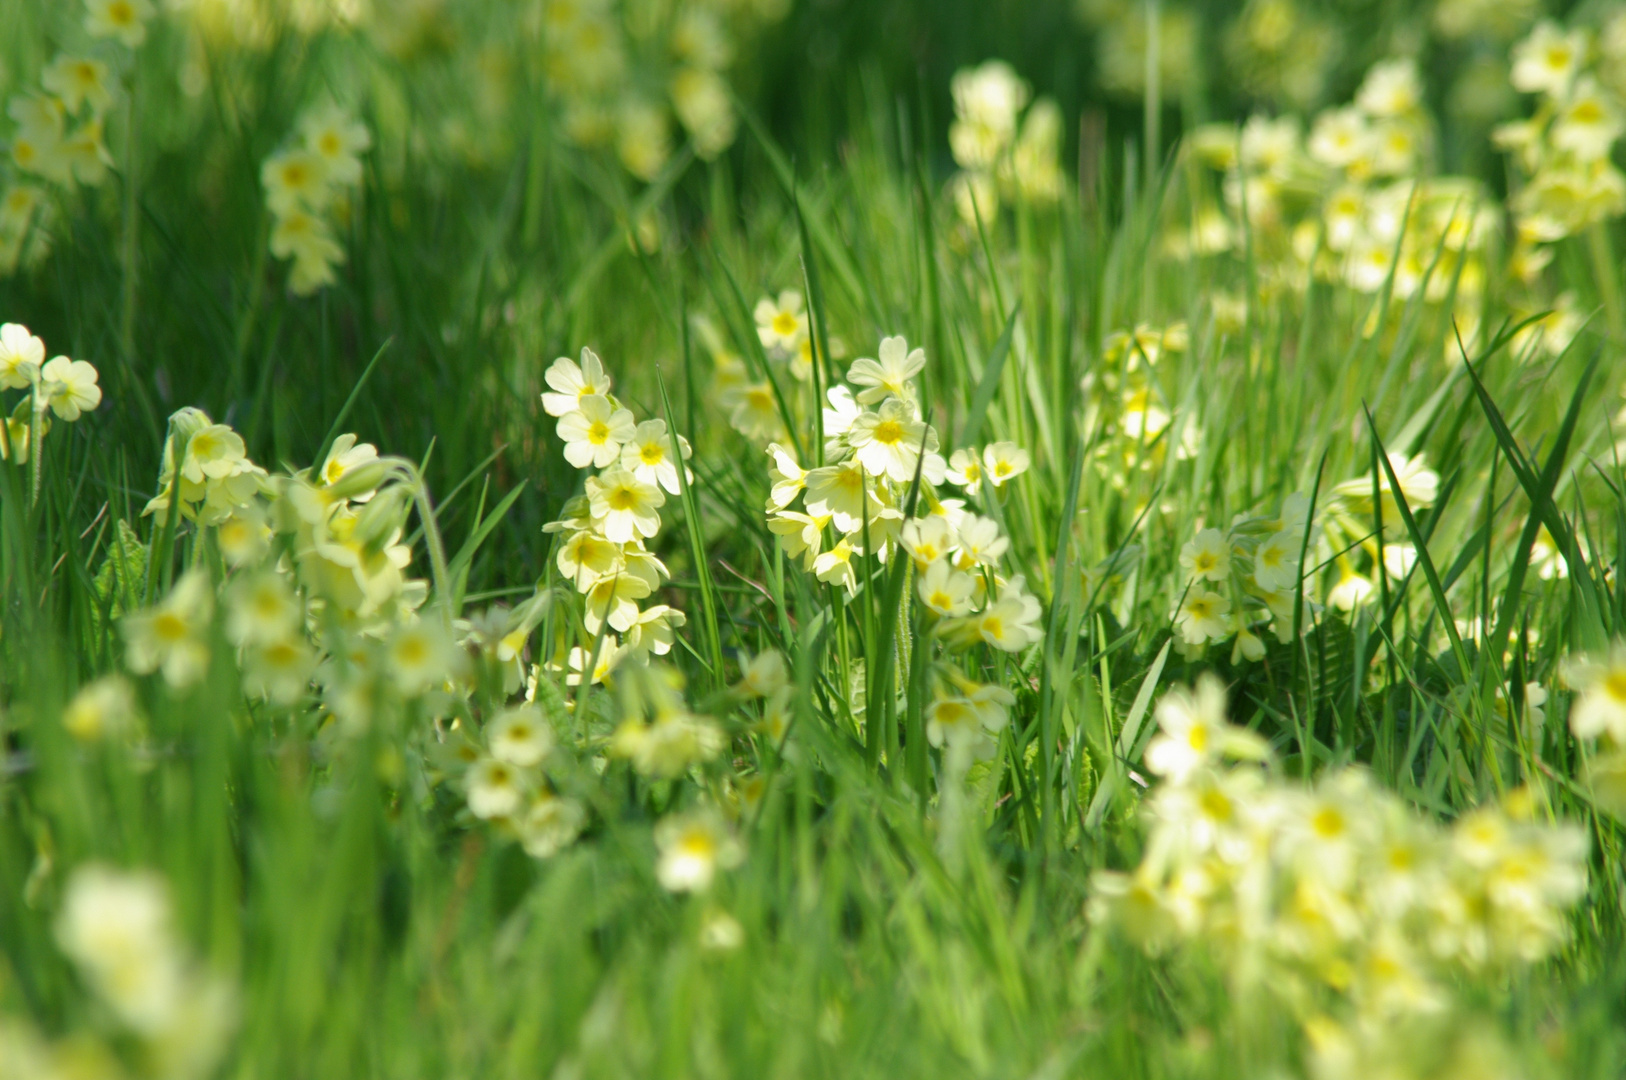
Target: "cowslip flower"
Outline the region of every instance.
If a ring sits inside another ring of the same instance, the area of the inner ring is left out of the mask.
[[[639,537],[648,538],[656,535],[660,526],[659,508],[664,505],[665,497],[657,487],[640,480],[630,471],[621,467],[614,467],[595,477],[590,477],[586,485],[592,519],[611,543],[628,543]]]
[[[768,509],[772,511],[781,510],[788,506],[805,488],[807,473],[787,450],[778,443],[771,443],[766,450],[772,460],[770,471],[771,488]]]
[[[781,355],[788,356],[797,352],[808,332],[808,323],[802,295],[795,290],[786,290],[776,299],[764,298],[757,303],[753,313],[759,339],[764,348]]]
[[[30,387],[45,361],[45,347],[42,339],[30,333],[22,324],[7,323],[0,326],[0,389],[14,389]]]
[[[783,655],[777,650],[770,649],[756,655],[742,665],[742,677],[733,689],[747,697],[758,698],[769,697],[787,685],[788,675]]]
[[[321,214],[331,200],[334,188],[327,161],[318,154],[300,147],[278,152],[267,158],[262,167],[261,179],[267,195],[268,206],[279,218],[300,210]]]
[[[64,356],[58,356],[46,363],[40,373],[41,386],[46,400],[54,413],[60,418],[69,422],[76,421],[83,412],[92,411],[99,406],[102,396],[96,368],[88,362],[72,360]]]
[[[1218,641],[1228,635],[1230,624],[1231,601],[1221,594],[1198,587],[1193,587],[1187,591],[1176,618],[1176,627],[1181,633],[1184,641],[1190,645],[1202,645],[1211,640]]]
[[[524,774],[513,763],[486,756],[469,768],[464,778],[468,806],[471,813],[482,819],[509,818],[522,808],[529,788]]]
[[[914,390],[911,380],[925,367],[926,357],[923,349],[909,350],[906,339],[901,335],[882,339],[878,353],[878,359],[859,358],[848,369],[848,381],[857,386],[864,387],[855,398],[859,404],[871,404],[893,396],[913,401]]]
[[[91,58],[60,54],[41,73],[41,85],[59,100],[68,112],[77,113],[82,106],[87,106],[96,114],[104,112],[112,102],[112,92],[108,68],[105,63]]]
[[[985,448],[983,456],[984,473],[989,481],[997,489],[1002,487],[1008,481],[1026,471],[1030,467],[1031,459],[1028,452],[1013,442],[1003,441],[991,444]]]
[[[159,670],[171,686],[179,689],[190,685],[202,677],[208,665],[210,652],[204,637],[213,614],[214,600],[206,574],[194,569],[183,575],[164,599],[153,608],[127,616],[122,625],[127,646],[126,661],[130,669],[137,674],[149,674]]]
[[[1230,545],[1226,534],[1218,528],[1209,528],[1200,531],[1194,538],[1183,546],[1180,555],[1180,565],[1190,573],[1192,581],[1225,581],[1230,575]]]
[[[660,486],[673,495],[680,494],[681,489],[677,463],[672,460],[670,438],[665,420],[653,419],[639,423],[621,450],[621,465],[644,483]],[[678,435],[678,445],[683,458],[687,461],[692,452],[686,439]]]
[[[913,405],[896,397],[885,400],[877,412],[864,412],[854,420],[847,434],[847,439],[858,462],[872,475],[885,477],[896,483],[909,483],[913,478],[923,450],[933,450],[935,442],[928,427],[915,417]]]
[[[562,416],[557,425],[557,435],[565,442],[564,457],[575,468],[593,467],[603,469],[615,462],[621,455],[622,447],[635,437],[636,424],[630,410],[616,407],[608,397],[592,395],[579,400],[577,409]]]
[[[945,561],[931,562],[918,578],[917,591],[922,604],[931,612],[940,617],[959,617],[968,614],[972,608],[976,583],[972,576],[955,568]]]
[[[1579,69],[1586,50],[1586,34],[1582,29],[1565,33],[1550,21],[1544,20],[1522,41],[1513,48],[1510,80],[1515,88],[1525,93],[1545,93],[1559,98],[1565,94]]]
[[[1000,591],[997,599],[976,616],[974,623],[976,633],[986,644],[1008,652],[1016,652],[1042,639],[1043,631],[1036,625],[1043,611],[1039,602],[1025,591],[1025,578],[1019,575],[1010,580]]]
[[[582,349],[580,365],[566,357],[559,357],[545,372],[545,381],[553,390],[542,394],[543,409],[551,416],[562,417],[577,411],[584,399],[594,396],[608,398],[612,384],[599,357],[589,348]]]
[[[150,0],[86,0],[87,15],[85,21],[86,30],[94,37],[118,39],[125,47],[133,49],[142,45],[146,38],[147,30],[146,24],[154,14],[154,8]]]
[[[654,835],[659,852],[656,874],[661,885],[671,892],[704,892],[711,886],[718,869],[733,869],[744,860],[744,848],[729,830],[721,815],[711,808],[704,808],[687,814],[669,816],[657,824]]]
[[[954,544],[953,531],[944,517],[930,516],[926,518],[910,520],[903,525],[900,531],[900,543],[913,559],[918,571],[925,573],[928,567],[947,556]]]
[[[488,742],[493,758],[523,768],[533,767],[540,764],[553,747],[553,732],[544,722],[540,709],[534,705],[525,705],[502,712],[492,721],[488,729]]]
[[[1275,592],[1297,586],[1302,535],[1293,529],[1283,529],[1275,532],[1262,541],[1254,553],[1254,580],[1262,591]]]
[[[1571,729],[1577,738],[1590,739],[1606,734],[1616,742],[1626,744],[1626,643],[1616,642],[1605,654],[1595,657],[1576,657],[1564,665],[1563,672],[1565,682],[1580,693],[1569,715]]]
[[[1175,783],[1182,783],[1203,768],[1222,757],[1261,760],[1268,754],[1268,747],[1258,735],[1246,729],[1233,726],[1226,720],[1226,693],[1224,685],[1214,675],[1204,674],[1193,688],[1176,688],[1167,693],[1158,703],[1155,716],[1161,731],[1147,746],[1145,760],[1148,770]]]
[[[948,460],[948,467],[945,475],[948,481],[963,489],[968,496],[975,497],[980,491],[984,476],[982,464],[973,450],[962,448],[953,451]]]

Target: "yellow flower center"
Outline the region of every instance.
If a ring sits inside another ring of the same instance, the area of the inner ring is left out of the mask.
[[[119,26],[129,26],[135,23],[136,17],[133,5],[124,0],[116,0],[107,8],[107,15],[110,22]]]
[[[1204,551],[1198,554],[1194,561],[1194,568],[1199,572],[1206,572],[1212,570],[1217,564],[1217,559],[1213,553]]]
[[[751,408],[761,411],[769,411],[775,408],[771,390],[765,387],[753,387],[747,391],[747,400]]]
[[[154,619],[153,628],[155,635],[162,641],[169,643],[175,643],[184,640],[187,636],[187,625],[184,619],[173,613],[166,612],[160,614]]]
[[[628,487],[623,486],[611,490],[608,501],[610,506],[613,510],[622,511],[633,510],[639,503],[637,493]]]
[[[900,422],[892,420],[884,420],[876,425],[873,433],[875,441],[889,445],[894,445],[902,441],[904,429]]]
[[[1606,675],[1601,684],[1605,694],[1614,701],[1618,703],[1626,703],[1626,669],[1617,668]]]
[[[1200,620],[1209,618],[1212,613],[1212,606],[1208,600],[1201,598],[1194,598],[1188,602],[1188,612],[1192,618]]]
[[[1003,638],[1003,621],[998,615],[986,615],[981,622],[984,633],[995,638]]]
[[[342,149],[342,143],[338,136],[335,132],[329,131],[323,133],[318,140],[318,151],[325,156],[331,157],[338,156]]]
[[[644,444],[640,451],[640,459],[643,464],[651,466],[659,465],[664,459],[664,448],[658,443],[651,442]]]
[[[405,666],[412,667],[420,665],[428,659],[428,650],[427,643],[418,636],[410,636],[398,643],[395,652],[397,660]]]
[[[1562,71],[1569,66],[1571,55],[1569,48],[1561,46],[1553,46],[1547,50],[1545,58],[1547,64],[1550,69],[1556,72]]]
[[[710,861],[714,857],[717,845],[712,837],[707,833],[698,830],[686,833],[678,845],[679,850],[688,857]]]
[[[1599,103],[1594,100],[1588,99],[1577,103],[1571,110],[1570,117],[1572,121],[1585,124],[1597,124],[1603,117],[1603,111]]]
[[[792,334],[798,329],[799,321],[792,313],[781,311],[773,317],[771,324],[772,329],[781,336],[787,336]]]
[[[596,421],[591,424],[588,430],[588,440],[595,444],[601,444],[607,441],[609,434],[609,428],[607,424],[601,421]]]
[[[1342,835],[1345,830],[1345,820],[1343,816],[1337,809],[1330,807],[1322,807],[1311,818],[1311,828],[1315,834],[1324,838],[1335,838]]]
[[[1230,799],[1218,790],[1210,789],[1204,793],[1200,800],[1201,807],[1205,815],[1212,820],[1223,822],[1231,820],[1233,813],[1233,805]]]
[[[932,593],[928,600],[928,606],[934,609],[939,610],[946,611],[951,609],[953,605],[953,599],[945,592],[940,590]]]

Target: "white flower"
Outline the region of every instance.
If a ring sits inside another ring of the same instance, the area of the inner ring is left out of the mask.
[[[102,391],[97,383],[98,375],[96,368],[88,362],[71,360],[64,356],[58,356],[46,363],[41,371],[42,390],[53,412],[64,421],[76,421],[83,412],[94,410],[102,401]]]
[[[553,747],[553,733],[544,720],[540,709],[534,705],[525,705],[501,712],[491,723],[486,734],[493,758],[523,768],[533,767],[539,764]]]
[[[1030,468],[1031,459],[1028,452],[1013,442],[1003,441],[991,444],[985,448],[983,458],[985,475],[995,488],[1001,488],[1008,481]]]
[[[527,788],[524,777],[513,764],[487,756],[470,767],[465,776],[468,806],[471,813],[482,819],[507,818],[515,815],[523,807]]]
[[[640,422],[621,450],[621,465],[638,479],[648,484],[657,484],[673,495],[681,494],[678,466],[671,458],[671,440],[665,420],[654,419]],[[686,439],[678,435],[679,448],[685,461],[691,456],[691,449]]]
[[[1180,564],[1191,576],[1191,581],[1206,581],[1223,582],[1229,578],[1231,554],[1229,540],[1224,532],[1216,528],[1209,528],[1200,531],[1193,539],[1183,546],[1180,556]]]
[[[1261,590],[1272,593],[1297,586],[1302,535],[1293,529],[1285,528],[1269,535],[1254,552],[1254,580]]]
[[[86,0],[87,14],[84,26],[93,37],[116,37],[123,45],[132,49],[137,48],[146,40],[146,23],[155,13],[150,0]]]
[[[1202,645],[1211,640],[1218,641],[1228,636],[1230,627],[1229,616],[1231,609],[1230,600],[1221,594],[1207,590],[1199,586],[1194,586],[1188,590],[1177,615],[1176,626],[1187,644],[1195,646]]]
[[[708,890],[718,869],[731,869],[744,860],[744,849],[715,810],[706,808],[681,815],[668,816],[656,825],[654,836],[660,853],[656,872],[660,885],[672,892],[702,892]]]
[[[665,497],[657,487],[640,480],[626,468],[616,467],[588,479],[586,487],[593,521],[609,541],[622,544],[629,543],[640,537],[647,538],[655,536],[660,526],[659,508],[664,505]]]
[[[953,531],[945,517],[936,516],[907,521],[900,530],[900,543],[913,559],[919,571],[924,572],[927,567],[948,555],[955,542]]]
[[[608,397],[611,386],[611,379],[605,372],[599,357],[588,348],[583,348],[580,365],[564,357],[557,359],[545,373],[545,380],[554,392],[542,394],[543,407],[550,416],[561,417],[576,411],[583,399],[593,396]]]
[[[771,490],[768,507],[770,511],[781,510],[790,504],[805,487],[807,473],[783,446],[777,443],[771,443],[766,450],[773,461],[770,467]]]
[[[813,469],[806,474],[806,508],[809,515],[816,518],[828,515],[838,532],[851,534],[860,530],[866,517],[873,522],[883,505],[876,492],[876,483],[866,477],[864,469],[858,461],[849,461],[840,464]]]
[[[1586,32],[1579,29],[1566,34],[1550,21],[1542,20],[1528,36],[1513,48],[1510,80],[1515,88],[1525,93],[1544,93],[1557,97],[1564,96],[1580,67],[1586,51]]]
[[[1570,712],[1570,728],[1578,739],[1591,739],[1607,733],[1617,743],[1626,744],[1626,643],[1616,642],[1604,655],[1597,657],[1576,657],[1563,666],[1564,681],[1580,694]]]
[[[958,617],[968,614],[972,608],[976,583],[972,576],[954,568],[946,561],[930,562],[918,579],[917,590],[921,602],[928,610],[941,617]]]
[[[547,858],[573,843],[580,834],[586,822],[586,809],[575,799],[543,794],[537,797],[517,823],[523,848],[533,858]]]
[[[1024,576],[1018,575],[1010,580],[1000,592],[996,600],[975,617],[974,625],[977,634],[985,643],[1007,652],[1016,652],[1042,639],[1044,632],[1036,625],[1043,611],[1037,599],[1026,593]]]
[[[948,460],[946,478],[952,483],[961,488],[970,496],[976,496],[980,490],[983,479],[983,469],[974,450],[961,448],[953,451]]]
[[[623,445],[632,440],[637,432],[632,412],[616,407],[609,398],[601,395],[590,395],[580,399],[577,409],[562,416],[557,425],[557,435],[565,442],[564,457],[575,468],[593,467],[602,469],[617,461],[621,454]]]
[[[903,399],[893,397],[884,401],[877,412],[862,412],[852,423],[847,433],[847,440],[860,464],[872,475],[889,479],[895,483],[906,484],[913,480],[923,451],[935,450],[936,441],[929,427],[915,418],[913,406]],[[933,482],[930,477],[923,475],[924,481]]]
[[[1182,783],[1222,755],[1253,760],[1262,759],[1268,752],[1265,742],[1253,732],[1230,725],[1226,719],[1226,693],[1224,685],[1212,674],[1200,676],[1195,688],[1174,688],[1159,701],[1155,715],[1161,731],[1146,748],[1145,757],[1147,769],[1175,783]]]
[[[32,384],[44,363],[45,347],[41,339],[31,334],[25,326],[14,323],[0,324],[0,389],[27,388]]]
[[[879,360],[866,358],[857,359],[848,370],[848,381],[863,388],[855,399],[861,404],[880,402],[891,395],[913,401],[914,389],[910,381],[924,368],[926,361],[924,350],[919,348],[910,351],[905,338],[900,335],[882,339],[879,351]]]
[[[808,323],[802,295],[793,289],[781,293],[776,301],[765,297],[756,304],[753,314],[759,339],[764,348],[781,356],[788,356],[797,352],[808,333]]]
[[[742,677],[734,689],[748,697],[766,698],[786,686],[788,677],[784,657],[779,651],[770,649],[758,654],[742,666]]]
[[[126,616],[122,628],[127,644],[126,661],[130,669],[139,675],[161,670],[166,681],[173,687],[182,688],[196,682],[205,673],[210,655],[205,635],[213,613],[213,596],[206,573],[193,569],[176,581],[170,593],[156,607]]]

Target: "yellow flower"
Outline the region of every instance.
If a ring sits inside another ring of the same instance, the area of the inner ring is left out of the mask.
[[[86,0],[87,14],[85,24],[87,30],[93,37],[114,37],[130,49],[138,48],[146,39],[146,22],[155,14],[150,0]]]
[[[0,324],[0,389],[28,388],[33,383],[44,363],[45,347],[42,339],[31,334],[25,326],[15,323]]]
[[[354,120],[342,110],[334,106],[308,113],[300,123],[301,139],[305,148],[323,163],[325,175],[332,183],[346,185],[357,184],[362,178],[362,169],[359,156],[371,146],[371,138],[366,126]]]
[[[1580,693],[1570,713],[1570,727],[1577,738],[1590,739],[1606,734],[1617,743],[1626,745],[1626,643],[1616,642],[1607,652],[1599,656],[1582,656],[1573,658],[1563,666],[1564,681]]]
[[[912,402],[915,396],[912,380],[925,368],[926,356],[923,349],[909,350],[905,337],[895,336],[882,339],[878,353],[878,359],[860,358],[851,365],[847,373],[848,381],[863,388],[855,399],[861,404],[871,404],[884,401],[887,397],[897,397]]]
[[[603,469],[620,459],[623,445],[631,441],[636,433],[636,425],[631,411],[616,406],[610,398],[594,395],[579,399],[577,409],[560,417],[555,431],[564,444],[564,456],[571,465],[579,469],[590,467]]]
[[[586,489],[593,522],[610,542],[623,544],[656,535],[660,526],[659,508],[664,505],[665,497],[657,487],[640,480],[627,469],[617,466],[587,480]]]
[[[765,349],[785,358],[796,352],[808,334],[808,321],[801,292],[787,290],[780,293],[777,301],[766,297],[758,301],[753,313],[758,337]]]
[[[663,887],[674,892],[703,892],[710,888],[718,869],[731,869],[744,860],[744,848],[732,834],[719,813],[708,807],[685,814],[669,816],[658,823],[655,829],[655,840],[660,853],[656,871],[658,880]]]
[[[116,736],[127,730],[134,722],[136,708],[133,688],[126,679],[116,674],[102,677],[82,687],[65,708],[62,718],[63,728],[80,742],[95,742],[105,737]]]
[[[606,374],[601,360],[592,350],[583,347],[580,365],[566,357],[560,357],[550,366],[544,376],[547,384],[553,390],[542,394],[543,409],[551,416],[562,417],[579,410],[583,400],[592,396],[609,397],[612,379]]]
[[[153,608],[127,616],[122,625],[127,647],[126,661],[130,669],[138,674],[149,674],[159,670],[170,685],[178,689],[188,686],[200,679],[207,669],[210,653],[205,637],[213,614],[214,600],[206,573],[193,569],[183,575],[164,599]]]
[[[41,83],[45,89],[58,98],[67,112],[77,113],[82,106],[88,106],[95,113],[99,114],[105,111],[112,102],[112,92],[107,65],[91,58],[60,54],[41,73]]]
[[[96,368],[88,362],[71,360],[64,356],[58,356],[46,363],[40,373],[41,389],[53,412],[62,419],[71,422],[77,420],[83,412],[97,409],[102,399],[102,391],[97,383],[98,375]]]
[[[1218,641],[1229,635],[1230,600],[1223,595],[1194,585],[1188,590],[1177,614],[1175,625],[1188,645],[1201,645],[1211,640]]]
[[[1512,53],[1511,82],[1518,90],[1529,93],[1543,93],[1556,97],[1563,97],[1579,69],[1586,51],[1586,33],[1582,29],[1564,33],[1552,21],[1542,20],[1529,36],[1515,46]]]
[[[279,151],[266,159],[261,172],[262,183],[266,191],[268,205],[275,215],[282,217],[301,210],[320,214],[330,203],[333,193],[328,159],[311,150],[298,148]]]

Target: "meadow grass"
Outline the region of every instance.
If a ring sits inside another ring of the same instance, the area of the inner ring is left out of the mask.
[[[1549,273],[1592,320],[1553,356],[1521,337],[1528,305],[1493,274],[1470,329],[1452,304],[1321,280],[1284,286],[1249,228],[1227,254],[1182,258],[1166,244],[1214,198],[1213,184],[1177,149],[1083,127],[1060,199],[1015,201],[968,223],[947,190],[945,87],[876,63],[849,73],[839,106],[758,112],[773,94],[742,95],[737,144],[714,162],[679,147],[651,184],[563,138],[555,109],[512,106],[500,138],[465,157],[437,143],[450,113],[481,123],[452,59],[406,64],[359,37],[278,35],[268,47],[219,52],[197,97],[172,76],[186,46],[179,16],[162,15],[122,76],[129,109],[109,133],[116,178],[60,194],[48,256],[0,282],[0,315],[100,371],[102,407],[50,431],[38,467],[0,464],[0,896],[0,1061],[29,1076],[198,1075],[151,1046],[64,951],[62,914],[75,869],[95,862],[161,874],[184,950],[231,988],[225,1048],[198,1068],[220,1076],[1330,1076],[1312,1021],[1337,997],[1238,982],[1222,949],[1151,949],[1091,911],[1095,875],[1142,861],[1158,701],[1207,672],[1224,680],[1230,719],[1269,745],[1273,781],[1297,790],[1354,765],[1430,822],[1522,800],[1536,820],[1585,831],[1587,888],[1540,962],[1453,978],[1445,1049],[1406,1050],[1418,1075],[1611,1077],[1625,1061],[1622,831],[1567,724],[1566,659],[1605,651],[1626,621],[1626,480],[1611,427],[1621,392],[1618,221],[1561,242]],[[277,703],[248,692],[223,600],[195,679],[132,674],[138,722],[91,739],[61,721],[83,685],[131,666],[121,619],[156,604],[193,568],[219,586],[238,579],[211,529],[149,503],[184,405],[235,428],[250,458],[276,473],[321,464],[342,431],[416,464],[433,501],[400,504],[410,577],[430,580],[425,622],[548,598],[524,660],[543,664],[531,693],[573,756],[550,756],[549,786],[587,808],[583,836],[543,859],[481,819],[433,747],[482,730],[518,692],[487,671],[415,694],[379,688],[367,724],[342,723],[330,694]],[[1011,693],[1010,721],[970,770],[927,736],[935,644],[907,555],[865,565],[850,592],[805,573],[768,526],[769,456],[731,425],[717,377],[729,361],[777,378],[775,402],[803,467],[821,462],[820,392],[894,333],[925,349],[920,410],[949,448],[1012,441],[1032,455],[1027,471],[971,501],[1010,542],[1002,564],[1042,604],[1038,644],[945,661]],[[653,598],[688,614],[664,666],[682,673],[688,707],[727,736],[720,753],[663,777],[616,755],[614,729],[650,690],[629,674],[602,687],[567,684],[554,643],[602,645],[556,566],[560,534],[543,532],[584,489],[541,402],[548,365],[589,345],[605,361],[620,401],[693,444],[692,470],[651,543],[671,572]],[[1294,492],[1313,503],[1285,643],[1262,633],[1262,658],[1182,648],[1177,616],[1193,585],[1180,552],[1202,529],[1275,516]],[[375,135],[339,233],[346,257],[333,286],[296,297],[274,257],[259,170],[310,101],[328,93],[349,101]],[[745,857],[704,891],[676,892],[662,878],[658,822],[703,804],[721,806]],[[751,305],[785,288],[805,295],[814,374],[801,384],[760,345]],[[788,735],[763,736],[763,708],[732,689],[765,651],[782,653],[791,691]],[[45,3],[0,12],[15,70],[38,68],[61,18]],[[1372,492],[1406,491],[1389,455],[1424,456],[1439,478],[1434,498],[1374,517]],[[1126,429],[1121,380],[1138,350],[1167,423]],[[1348,545],[1375,594],[1348,612],[1327,603]],[[1189,340],[1152,359],[1113,333],[1177,323]],[[22,1031],[55,1046],[54,1070],[26,1059]],[[1402,574],[1371,571],[1394,543],[1414,552]],[[471,5],[463,17],[502,34],[501,5]],[[539,73],[513,75],[516,102],[543,100]],[[1240,323],[1217,312],[1215,296],[1246,298]],[[1530,686],[1546,691],[1545,724],[1530,723]],[[1565,576],[1543,575],[1542,546],[1565,557]]]

